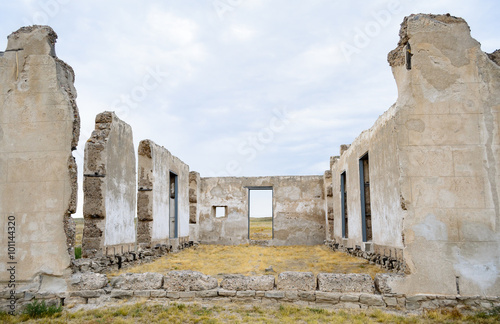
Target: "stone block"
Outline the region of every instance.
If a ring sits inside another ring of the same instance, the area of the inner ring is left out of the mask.
[[[386,305],[382,297],[383,296],[378,295],[366,294],[361,294],[360,297],[360,303],[364,304],[368,306],[386,306]]]
[[[125,290],[115,289],[111,291],[110,297],[112,298],[116,298],[120,299],[125,298],[129,298],[133,296],[133,291],[131,290]]]
[[[269,291],[274,289],[275,279],[275,277],[271,275],[265,275],[261,276],[252,276],[248,277],[248,289],[251,290]]]
[[[236,297],[255,297],[256,294],[255,291],[252,291],[248,290],[246,291],[236,291]]]
[[[195,293],[195,297],[200,298],[208,298],[217,297],[218,295],[218,291],[216,290],[206,290],[202,291],[196,291]]]
[[[106,294],[106,292],[104,290],[100,289],[96,290],[86,290],[74,291],[70,292],[70,297],[74,297],[91,298],[96,298],[102,295]]]
[[[236,296],[236,292],[235,290],[231,290],[219,289],[218,294],[220,296],[227,297],[231,297]]]
[[[169,298],[176,299],[180,298],[180,293],[178,292],[173,292],[167,291],[166,293],[166,297]]]
[[[106,275],[98,273],[88,272],[84,273],[76,273],[72,275],[70,279],[71,285],[74,289],[83,290],[92,290],[101,289],[105,287],[108,283],[108,279]]]
[[[383,299],[387,307],[397,307],[398,305],[397,298],[395,297],[383,297]]]
[[[285,292],[281,291],[277,291],[273,290],[274,291],[266,291],[265,293],[265,297],[268,298],[275,298],[280,299],[285,297]]]
[[[112,279],[110,284],[115,288],[125,290],[148,290],[161,289],[163,282],[163,275],[158,273],[126,273]]]
[[[395,281],[399,281],[404,279],[404,275],[395,274],[379,273],[375,275],[374,284],[376,291],[377,291],[381,294],[391,294],[392,292],[391,283]]]
[[[148,299],[151,295],[151,291],[149,290],[136,290],[134,291],[133,292],[133,296],[140,297],[148,297]]]
[[[196,296],[195,291],[180,291],[179,294],[179,298],[183,299],[184,298],[188,299],[189,298],[195,298]]]
[[[165,290],[151,290],[150,293],[151,297],[156,298],[162,298],[167,297],[167,294]]]
[[[360,294],[342,294],[340,298],[341,301],[346,302],[359,302],[360,298]]]
[[[290,301],[297,300],[299,299],[298,295],[298,291],[285,291],[285,299],[288,300],[292,300]]]
[[[229,275],[225,275],[220,283],[220,287],[229,290],[243,291],[246,290],[257,290],[264,291],[273,290],[275,281],[274,276],[270,275],[260,276],[245,276],[237,274],[233,274]]]
[[[298,296],[301,300],[310,301],[315,301],[316,299],[316,292],[312,291],[298,291]]]
[[[321,303],[337,303],[341,300],[340,299],[341,294],[332,292],[327,292],[317,291],[316,294],[316,302]]]
[[[374,289],[374,284],[372,279],[369,275],[365,274],[345,274],[323,273],[319,273],[318,276],[318,290],[325,292],[360,292],[373,293]]]
[[[196,291],[216,289],[218,285],[217,279],[213,277],[205,275],[199,272],[188,270],[181,271],[171,271],[166,275],[164,277],[163,288],[169,291]]]
[[[316,279],[312,272],[297,272],[287,271],[279,274],[278,278],[277,287],[278,290],[292,290],[311,291],[316,290]]]
[[[220,287],[227,290],[242,291],[247,290],[249,281],[247,277],[243,275],[237,274],[231,274],[227,275],[224,275],[222,280],[220,284]]]

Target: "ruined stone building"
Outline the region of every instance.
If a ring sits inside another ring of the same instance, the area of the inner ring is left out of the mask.
[[[500,295],[500,131],[500,64],[498,52],[489,55],[481,51],[479,42],[471,38],[469,27],[463,19],[447,15],[418,15],[407,16],[402,24],[399,44],[387,57],[398,87],[398,99],[369,129],[363,132],[349,145],[341,145],[339,156],[330,157],[330,170],[315,176],[229,177],[204,177],[152,140],[144,140],[134,149],[131,127],[112,112],[104,112],[96,116],[95,128],[85,147],[84,178],[84,211],[85,224],[82,249],[84,258],[109,264],[117,259],[119,263],[135,261],[142,251],[176,249],[192,241],[210,244],[249,244],[249,189],[273,189],[273,238],[266,245],[326,244],[369,259],[405,274],[391,277],[386,283],[394,294]],[[54,45],[57,36],[49,26],[23,27],[9,36],[7,49],[0,54],[0,242],[2,247],[15,246],[12,254],[0,253],[0,283],[9,283],[8,262],[15,261],[17,284],[36,285],[40,292],[65,291],[68,277],[80,261],[74,259],[74,230],[71,217],[76,205],[76,165],[71,153],[76,147],[79,135],[79,120],[73,70],[55,55]],[[8,235],[10,219],[15,220],[15,241]],[[223,208],[224,217],[216,217],[216,208]]]

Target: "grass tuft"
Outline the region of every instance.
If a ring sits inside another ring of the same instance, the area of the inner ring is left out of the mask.
[[[46,305],[45,301],[40,302],[37,300],[35,300],[31,303],[27,304],[23,312],[23,314],[27,315],[30,318],[38,318],[49,317],[62,312],[62,306],[57,306],[53,305],[49,306]]]

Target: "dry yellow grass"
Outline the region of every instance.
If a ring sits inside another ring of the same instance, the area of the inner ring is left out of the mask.
[[[272,240],[272,217],[259,218],[251,217],[250,220],[250,240]]]
[[[267,247],[247,245],[231,246],[209,245],[201,245],[194,248],[187,249],[175,254],[169,254],[151,263],[125,269],[109,274],[113,276],[128,272],[140,273],[147,272],[153,272],[166,273],[173,270],[192,270],[201,272],[205,274],[215,276],[220,280],[224,274],[232,274],[237,273],[247,275],[278,274],[285,271],[310,271],[315,274],[323,272],[336,273],[366,273],[374,277],[375,273],[386,272],[375,265],[370,265],[366,260],[350,256],[340,252],[335,252],[322,245],[314,246],[293,246]],[[274,272],[265,272],[268,267],[273,267]]]
[[[75,238],[75,246],[81,246],[82,242],[83,231],[84,223],[84,219],[82,218],[74,218],[75,224],[76,226],[75,231],[76,229]]]
[[[294,323],[397,323],[406,324],[449,323],[478,323],[487,324],[500,323],[500,313],[498,309],[489,312],[463,313],[457,309],[445,309],[426,312],[420,315],[413,315],[401,313],[390,313],[379,310],[339,310],[335,311],[313,306],[311,307],[283,304],[270,307],[264,307],[234,304],[224,305],[203,305],[195,304],[142,302],[133,304],[127,304],[102,307],[90,310],[80,310],[73,312],[64,311],[53,315],[35,319],[25,315],[12,316],[0,311],[0,323],[82,323],[208,323]]]

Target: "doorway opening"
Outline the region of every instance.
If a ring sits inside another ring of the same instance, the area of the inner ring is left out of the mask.
[[[363,242],[368,242],[372,241],[372,227],[371,214],[370,191],[369,164],[369,157],[367,152],[359,161],[360,186],[360,190],[362,222],[362,232]]]
[[[169,179],[170,183],[169,184],[169,196],[170,194],[169,201],[169,238],[178,238],[178,183],[177,176],[174,172],[170,172]]]
[[[274,235],[273,226],[273,191],[272,187],[251,187],[248,194],[249,204],[248,210],[249,216],[249,240],[272,240]]]
[[[341,180],[340,178],[341,186],[341,202],[342,224],[342,237],[344,238],[348,238],[348,218],[347,199],[347,195],[346,184],[347,180],[346,176],[346,172],[344,171],[341,175]]]

